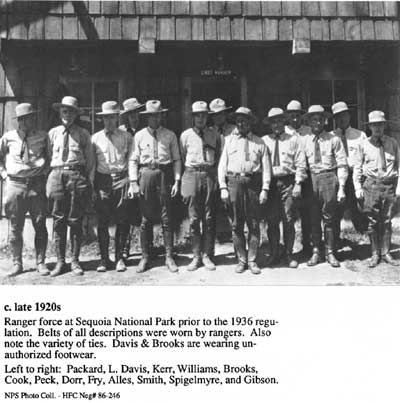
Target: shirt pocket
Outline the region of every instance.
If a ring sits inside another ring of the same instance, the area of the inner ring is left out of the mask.
[[[147,143],[140,144],[139,148],[140,150],[140,155],[145,158],[153,157],[153,151],[152,146],[149,142],[145,142]]]

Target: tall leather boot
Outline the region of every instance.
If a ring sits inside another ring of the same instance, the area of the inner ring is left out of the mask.
[[[103,225],[99,225],[98,228],[98,238],[100,254],[100,258],[101,258],[99,266],[97,267],[97,271],[100,272],[104,272],[108,270],[112,267],[112,264],[109,257],[109,236],[108,227]]]
[[[137,273],[142,273],[150,268],[150,259],[149,250],[150,248],[148,236],[149,232],[148,225],[150,224],[143,224],[143,222],[140,228],[140,241],[142,253],[142,257],[136,270]]]
[[[47,230],[37,230],[35,236],[36,263],[38,273],[43,276],[49,275],[50,271],[45,263],[46,254],[48,238]]]
[[[115,241],[115,253],[116,271],[121,272],[126,271],[126,264],[123,257],[123,249],[126,244],[129,230],[129,226],[126,224],[117,224],[116,228]]]
[[[294,225],[293,223],[289,223],[286,225],[284,225],[284,239],[286,255],[288,266],[290,268],[297,268],[298,264],[297,260],[294,259],[293,255],[293,251],[295,236],[295,230]]]
[[[383,231],[381,239],[381,257],[382,261],[394,266],[399,266],[400,263],[392,257],[390,253],[389,254],[390,249],[392,232],[391,224],[383,224],[382,229]]]
[[[163,235],[166,252],[165,263],[167,268],[170,272],[174,273],[178,272],[178,268],[175,262],[173,255],[173,236],[172,232],[170,228],[163,228]]]
[[[246,269],[247,263],[247,259],[246,246],[245,239],[243,233],[238,233],[234,230],[232,233],[233,244],[235,248],[236,254],[238,259],[238,263],[235,269],[236,273],[241,273],[245,271]]]
[[[80,264],[79,259],[81,249],[82,241],[82,232],[81,228],[77,227],[71,227],[70,231],[71,253],[71,271],[76,275],[83,275],[84,272]]]
[[[50,276],[53,277],[57,276],[63,273],[65,266],[66,241],[67,235],[67,229],[66,225],[58,225],[57,228],[54,228],[54,239],[57,261],[56,265],[52,271],[50,272]]]
[[[124,259],[128,259],[130,254],[131,238],[132,238],[131,229],[130,229],[128,233],[127,240],[124,245],[123,247],[122,256]]]
[[[380,258],[380,253],[378,239],[378,235],[376,231],[371,232],[369,235],[371,246],[371,258],[369,259],[368,266],[369,268],[373,268],[377,266],[379,262]]]
[[[13,237],[11,238],[9,243],[12,257],[13,267],[11,272],[9,272],[8,277],[14,277],[23,272],[22,257],[22,247],[23,245],[22,236],[18,236],[20,237]]]
[[[277,225],[272,225],[268,224],[267,232],[270,249],[270,255],[266,263],[268,267],[272,267],[279,263],[280,259],[279,248],[280,238],[279,223],[277,227]]]
[[[257,260],[259,244],[259,234],[250,234],[249,232],[248,247],[248,267],[250,270],[252,274],[260,274],[261,270],[258,265],[256,261]]]
[[[216,269],[215,265],[211,259],[214,255],[215,247],[215,228],[211,222],[211,225],[207,225],[203,227],[203,231],[206,231],[203,234],[204,241],[203,244],[203,255],[202,260],[204,265],[206,269],[212,271]]]
[[[326,258],[329,264],[333,267],[340,267],[340,263],[339,262],[336,258],[334,254],[335,248],[335,236],[333,228],[325,228],[325,252]]]

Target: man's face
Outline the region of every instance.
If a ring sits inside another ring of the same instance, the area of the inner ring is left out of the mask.
[[[214,125],[219,127],[223,126],[226,122],[226,113],[223,111],[212,115],[212,117]]]
[[[375,123],[371,123],[369,126],[371,133],[372,136],[378,138],[383,136],[385,127],[385,122],[377,122]]]
[[[148,115],[148,126],[153,129],[158,129],[161,124],[162,117],[160,113],[156,113],[158,114],[152,114]]]
[[[283,117],[279,117],[271,119],[270,124],[273,134],[278,135],[282,133],[283,133],[285,125],[285,121]]]
[[[301,124],[301,114],[298,112],[288,112],[287,115],[288,125],[296,129],[300,128]]]
[[[338,114],[334,117],[336,126],[341,129],[344,130],[346,130],[349,126],[351,117],[349,112],[347,111],[346,111]]]
[[[60,117],[62,124],[66,127],[67,127],[71,126],[74,122],[78,114],[76,110],[68,107],[62,106],[59,110]]]
[[[111,115],[107,115],[103,116],[103,121],[105,130],[108,131],[113,131],[117,128],[118,124],[118,116],[117,114],[113,114]]]
[[[308,122],[311,129],[314,134],[319,134],[323,131],[325,123],[325,117],[321,114],[314,114],[309,118]]]
[[[34,115],[30,114],[32,115],[28,115],[18,118],[17,120],[18,124],[18,128],[24,132],[24,133],[28,133],[33,130],[35,121],[34,119]]]
[[[196,127],[198,129],[202,129],[206,126],[207,122],[208,114],[207,112],[203,112],[199,113],[193,114],[193,121],[194,127]]]
[[[137,129],[139,122],[139,112],[135,110],[136,111],[131,111],[127,113],[128,123],[129,121],[129,126],[134,129]]]
[[[250,131],[251,126],[250,122],[250,118],[246,116],[242,115],[238,115],[236,118],[236,124],[240,134],[245,135]]]

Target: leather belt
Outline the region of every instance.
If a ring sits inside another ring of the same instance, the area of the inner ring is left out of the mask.
[[[24,184],[28,184],[35,183],[43,181],[44,182],[46,181],[46,177],[44,175],[40,175],[38,176],[28,177],[8,176],[9,179],[14,182]]]
[[[229,171],[227,173],[228,178],[229,177],[239,178],[242,177],[251,177],[262,174],[259,172],[255,172],[247,173],[243,172],[239,173],[236,173]]]
[[[85,168],[81,165],[80,165],[74,164],[76,165],[66,165],[54,167],[52,167],[52,169],[59,170],[79,171],[83,171],[84,169]]]
[[[365,181],[366,183],[367,181],[376,183],[381,184],[392,184],[398,180],[398,179],[397,175],[396,177],[384,178],[379,178],[367,177]]]
[[[327,173],[334,172],[338,169],[336,168],[330,168],[332,169],[327,169],[321,170],[317,172],[312,172],[311,171],[312,175],[317,175]]]
[[[215,169],[215,167],[210,165],[211,166],[205,166],[189,167],[185,167],[185,170],[189,172],[208,172]]]
[[[161,169],[166,168],[172,167],[172,164],[168,163],[169,164],[160,164],[162,163],[151,162],[153,163],[139,164],[139,168],[145,168],[153,170]]]
[[[114,181],[122,179],[128,176],[128,171],[114,172],[115,173],[105,174],[97,171],[96,173],[97,175],[110,176],[112,179]]]

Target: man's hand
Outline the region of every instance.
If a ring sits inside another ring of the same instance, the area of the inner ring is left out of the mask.
[[[179,194],[179,181],[175,181],[175,182],[171,190],[171,197],[174,197]]]
[[[293,188],[292,194],[293,198],[300,198],[301,194],[301,185],[297,183],[296,183]]]
[[[4,180],[6,179],[8,175],[7,176],[7,172],[6,170],[2,170],[1,173],[1,179]]]
[[[364,194],[363,189],[360,188],[360,189],[355,190],[355,195],[358,200],[360,200],[364,198]]]
[[[263,205],[266,204],[268,197],[268,191],[266,190],[262,190],[260,193],[259,199],[259,203]]]
[[[228,189],[224,188],[222,189],[221,190],[221,198],[222,202],[227,203],[229,202],[229,193]]]
[[[400,198],[400,186],[397,186],[396,190],[395,195],[397,198]]]
[[[128,191],[128,197],[132,199],[133,198],[139,197],[140,191],[139,186],[137,182],[138,181],[133,181],[135,182],[131,182]]]
[[[344,187],[343,186],[339,186],[339,189],[337,195],[337,201],[340,203],[344,202],[346,196],[345,195]]]

